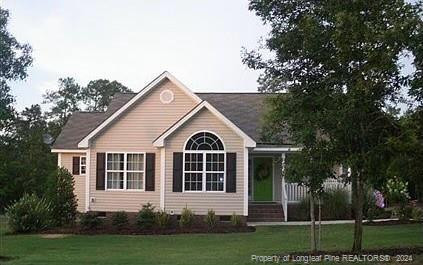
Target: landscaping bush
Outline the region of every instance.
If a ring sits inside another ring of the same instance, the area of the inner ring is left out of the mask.
[[[112,225],[120,229],[121,229],[128,225],[129,224],[128,217],[128,216],[125,211],[117,211],[119,212],[115,212],[112,216]]]
[[[413,220],[417,221],[421,221],[423,218],[423,210],[417,207],[414,207],[412,210],[412,211],[411,215]]]
[[[100,218],[99,218],[98,214],[92,212],[88,212],[83,214],[82,214],[80,218],[80,224],[83,229],[90,230],[98,228],[103,222],[104,221]]]
[[[231,224],[234,226],[238,227],[242,225],[243,224],[240,216],[238,215],[234,212],[231,217]]]
[[[343,189],[332,189],[324,192],[321,196],[321,201],[322,205],[321,207],[322,215],[322,219],[327,220],[335,220],[346,219],[350,218],[350,208],[348,200],[349,196],[347,191]],[[310,200],[309,196],[305,196],[299,203],[298,211],[298,219],[303,220],[310,220],[310,211],[309,213],[310,205]],[[316,200],[315,209],[316,219],[318,216],[318,200]]]
[[[33,232],[42,230],[48,228],[51,224],[51,213],[52,213],[50,205],[48,201],[42,198],[39,198],[35,195],[25,194],[21,199],[13,204],[6,208],[6,215],[8,218],[8,222],[10,229],[14,232]]]
[[[348,192],[344,189],[330,189],[332,190],[325,191],[322,195],[322,215],[327,219],[337,219],[335,220],[346,219],[349,215],[349,211]]]
[[[183,208],[179,222],[180,227],[191,227],[194,221],[194,214],[191,210],[186,207],[184,208]]]
[[[214,210],[210,209],[207,214],[205,218],[205,222],[210,230],[214,228],[216,226],[217,222],[217,218]]]
[[[62,167],[50,175],[48,180],[47,187],[46,197],[50,203],[52,208],[52,218],[54,222],[54,225],[60,226],[74,223],[76,219],[77,209],[77,201],[76,197],[74,193],[74,180],[72,174],[65,168]]]
[[[154,208],[151,203],[147,203],[147,204],[142,206],[142,208],[139,212],[137,216],[137,225],[142,229],[147,229],[152,227],[154,226],[156,217],[154,212]]]
[[[158,227],[163,229],[166,228],[170,226],[170,215],[164,211],[160,211],[156,213],[156,223]]]

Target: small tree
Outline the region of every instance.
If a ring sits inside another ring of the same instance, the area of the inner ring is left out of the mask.
[[[74,193],[74,180],[72,175],[65,167],[60,167],[51,175],[48,182],[47,189],[46,198],[50,201],[52,208],[52,214],[55,224],[59,226],[70,224],[74,223],[76,218],[77,210],[77,201],[76,197]]]
[[[316,229],[315,220],[315,208],[317,198],[320,206],[320,196],[323,190],[323,184],[326,179],[334,176],[332,161],[330,157],[330,153],[326,143],[323,141],[316,141],[315,144],[308,148],[304,147],[301,152],[292,154],[287,164],[285,174],[290,181],[296,182],[307,187],[309,192],[310,213],[311,227],[310,233],[311,251],[316,253],[317,249]],[[320,224],[321,213],[319,205],[319,224]],[[319,240],[320,242],[320,232],[321,226],[319,225]]]

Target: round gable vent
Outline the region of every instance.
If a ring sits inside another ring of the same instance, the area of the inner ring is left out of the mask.
[[[174,99],[174,94],[171,90],[167,89],[165,90],[163,90],[160,94],[160,100],[163,104],[167,104],[171,103]]]

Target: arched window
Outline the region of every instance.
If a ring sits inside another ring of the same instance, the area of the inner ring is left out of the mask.
[[[217,151],[220,150],[224,150],[224,147],[222,142],[215,134],[208,132],[199,132],[194,135],[190,138],[186,144],[185,149],[186,150],[213,150]]]
[[[225,189],[225,154],[224,145],[220,138],[213,133],[204,131],[195,134],[188,139],[185,145],[184,156],[184,191],[219,191],[223,192]]]

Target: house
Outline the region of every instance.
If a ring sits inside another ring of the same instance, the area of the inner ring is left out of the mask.
[[[78,211],[83,212],[89,211],[108,212],[120,211],[137,212],[147,202],[172,214],[178,215],[185,206],[191,209],[198,215],[205,215],[209,209],[213,209],[218,216],[227,216],[235,213],[256,221],[264,220],[281,221],[287,218],[288,191],[283,175],[286,154],[300,150],[294,146],[264,143],[260,141],[260,120],[265,94],[255,93],[194,93],[168,72],[164,72],[139,92],[126,94],[118,93],[113,99],[105,112],[77,112],[72,115],[53,145],[52,152],[58,153],[58,165],[66,168],[73,174],[75,181],[75,191],[78,201]]]

